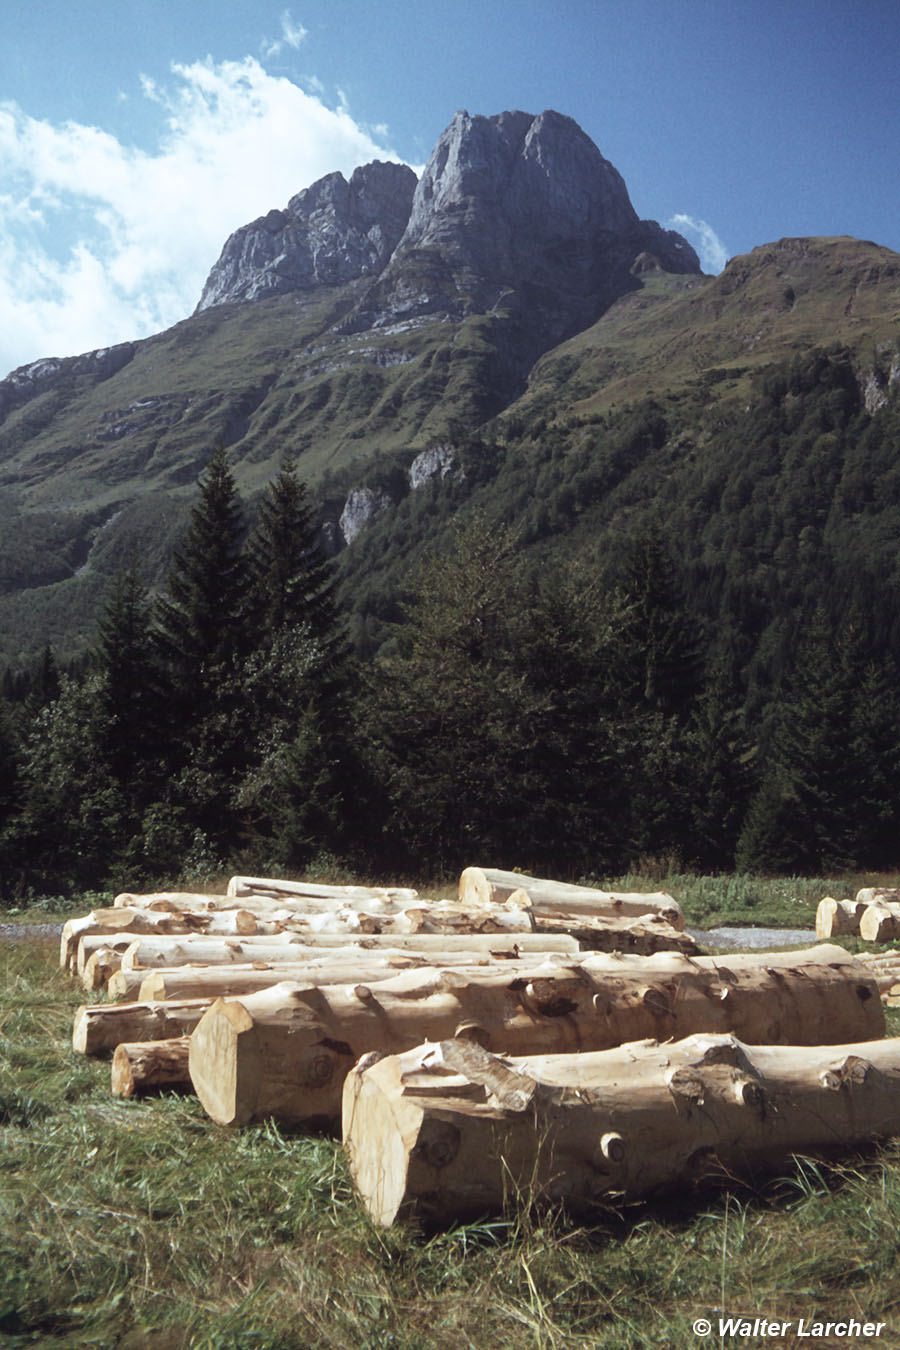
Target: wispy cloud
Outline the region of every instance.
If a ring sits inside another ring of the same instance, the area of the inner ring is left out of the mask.
[[[354,120],[344,101],[333,109],[289,80],[269,74],[255,59],[175,65],[166,84],[143,80],[140,96],[156,107],[159,123],[156,143],[149,149],[136,148],[104,130],[72,122],[56,124],[36,119],[14,103],[0,103],[0,313],[0,375],[37,357],[71,354],[160,331],[190,313],[228,234],[334,169],[349,174],[357,164],[396,156]]]
[[[680,212],[667,221],[667,228],[674,229],[682,233],[695,248],[699,257],[704,273],[719,274],[725,266],[729,255],[726,247],[711,225],[705,221]]]
[[[281,26],[281,36],[264,44],[263,49],[264,58],[270,59],[282,53],[286,47],[294,50],[298,50],[308,35],[308,30],[292,18],[290,11],[286,9],[282,12],[280,20]]]

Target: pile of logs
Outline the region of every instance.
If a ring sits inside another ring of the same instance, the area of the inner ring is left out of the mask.
[[[103,998],[78,1009],[72,1043],[81,1054],[112,1055],[112,1092],[129,1098],[161,1089],[193,1090],[214,1122],[234,1126],[271,1117],[297,1127],[342,1129],[362,1201],[379,1224],[416,1210],[442,1220],[493,1209],[529,1185],[531,1198],[589,1205],[602,1194],[638,1195],[807,1148],[892,1131],[900,1113],[900,1042],[884,1041],[882,995],[900,981],[900,953],[857,958],[834,944],[781,954],[697,956],[678,905],[667,893],[625,895],[470,866],[463,873],[454,900],[426,901],[406,888],[320,885],[234,876],[223,895],[168,893],[118,895],[112,907],[67,922],[61,938],[60,963]]]
[[[819,902],[816,915],[816,936],[824,940],[837,936],[857,936],[866,941],[875,942],[896,941],[900,936],[900,889],[865,888],[858,891],[856,899],[836,900],[827,896]]]

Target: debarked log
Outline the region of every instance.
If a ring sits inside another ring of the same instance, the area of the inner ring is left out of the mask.
[[[168,972],[170,982],[173,974],[199,975],[200,981],[179,979],[177,989],[151,972],[144,972],[138,998],[128,1003],[84,1005],[76,1011],[72,1046],[81,1053],[98,1054],[107,1052],[123,1041],[150,1041],[189,1032],[216,997],[238,995],[240,991],[220,987],[203,993],[202,977],[208,973],[226,978],[232,970],[228,966],[195,968],[184,965]],[[248,974],[251,985],[257,977],[254,992],[277,984],[301,982],[307,988],[363,981],[370,985],[395,978],[399,971],[394,961],[403,960],[404,953],[388,950],[385,956],[378,952],[354,949],[304,953],[304,959],[290,967],[279,967],[274,973],[264,968]],[[438,969],[468,970],[501,965],[510,979],[527,976],[531,971],[549,972],[573,959],[566,953],[511,953],[505,958],[463,952],[444,954],[446,962],[437,968],[433,961],[416,962],[416,972]],[[248,976],[247,966],[233,969],[242,977]]]
[[[414,951],[435,955],[445,951],[471,951],[500,952],[514,949],[523,952],[555,951],[577,953],[580,949],[578,940],[566,934],[536,934],[528,933],[469,934],[431,934],[290,933],[246,940],[185,937],[134,939],[121,955],[125,971],[188,964],[225,965],[262,961],[267,963],[300,962],[307,960],[311,952],[330,950],[378,950],[383,948]]]
[[[697,943],[691,935],[679,930],[658,915],[646,914],[638,918],[597,917],[586,914],[564,918],[555,918],[544,915],[535,921],[538,932],[568,932],[578,940],[582,947],[589,950],[647,955],[662,951],[679,951],[690,956],[698,952]]]
[[[397,1053],[422,1042],[462,1036],[496,1052],[517,1054],[602,1049],[641,1037],[675,1038],[699,1031],[732,1031],[751,1043],[830,1043],[883,1036],[884,1014],[874,980],[841,948],[825,947],[810,952],[712,960],[665,953],[645,958],[604,955],[584,958],[570,966],[551,965],[524,973],[454,969],[410,971],[378,983],[311,987],[300,983],[282,985],[236,1000],[217,1000],[198,1022],[191,1039],[190,1066],[194,1088],[208,1114],[220,1124],[236,1125],[269,1117],[296,1124],[337,1123],[342,1082],[352,1064],[366,1052]]]
[[[97,945],[140,935],[184,935],[199,932],[222,936],[254,934],[260,930],[260,921],[246,910],[239,909],[218,913],[177,912],[113,908],[97,911],[67,921],[63,927],[60,944],[60,964],[62,968],[82,973],[88,956]],[[79,965],[78,949],[82,942],[88,943],[82,950],[84,954]]]
[[[870,887],[872,888],[862,888],[857,892],[856,901],[866,904],[881,902],[891,904],[900,902],[900,889],[894,888]]]
[[[189,1036],[147,1042],[121,1042],[114,1051],[111,1070],[111,1088],[113,1095],[129,1098],[148,1095],[162,1089],[191,1091],[188,1060]]]
[[[500,965],[516,972],[544,964],[549,958],[564,962],[572,959],[567,953],[549,954],[545,952],[517,953],[513,948],[498,952],[456,951],[444,950],[431,956],[418,952],[387,948],[370,951],[356,947],[345,949],[310,949],[303,963],[261,962],[232,966],[180,966],[133,973],[142,978],[137,997],[144,1001],[188,998],[241,996],[285,982],[330,983],[368,982],[390,978],[405,970],[455,966],[473,968]],[[115,992],[111,980],[109,993]]]
[[[676,1188],[685,1189],[782,1166],[791,1154],[829,1151],[900,1132],[900,1038],[829,1046],[754,1046],[731,1035],[696,1034],[672,1044],[643,1041],[596,1053],[503,1059],[459,1040],[419,1047],[403,1055],[364,1058],[346,1078],[343,1100],[343,1134],[353,1178],[369,1215],[383,1227],[413,1212],[431,1223],[449,1223],[522,1205],[562,1203],[581,1214],[614,1197],[637,1198]]]
[[[859,935],[861,918],[866,908],[866,903],[856,900],[837,900],[831,897],[824,897],[817,906],[815,925],[817,939],[824,940],[841,935]]]
[[[414,901],[418,899],[418,892],[412,888],[392,887],[367,887],[355,885],[339,885],[293,881],[276,878],[261,878],[234,876],[228,881],[227,896],[239,898],[246,895],[268,895],[276,897],[289,896],[328,898],[362,901],[370,900],[405,901]]]
[[[673,897],[664,892],[648,893],[607,892],[603,890],[476,866],[464,868],[459,880],[458,891],[460,903],[468,906],[498,904],[508,899],[518,890],[524,890],[531,902],[535,919],[539,923],[542,917],[570,918],[580,915],[639,918],[650,913],[657,914],[680,931],[684,926],[683,912]]]
[[[169,1039],[189,1035],[211,1004],[211,999],[200,999],[161,1002],[137,1002],[114,1004],[84,1005],[77,1009],[74,1020],[72,1045],[76,1052],[91,1055],[100,1055],[113,1051],[120,1043]]]
[[[864,906],[859,925],[859,936],[866,941],[879,942],[896,940],[900,935],[900,904],[877,900]]]

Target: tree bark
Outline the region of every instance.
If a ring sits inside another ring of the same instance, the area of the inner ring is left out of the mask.
[[[383,1227],[415,1211],[429,1222],[448,1223],[523,1205],[563,1203],[576,1212],[590,1211],[611,1197],[636,1198],[675,1188],[684,1189],[783,1166],[794,1153],[831,1151],[900,1130],[900,1039],[827,1046],[753,1046],[727,1034],[698,1034],[670,1045],[647,1040],[596,1053],[504,1060],[460,1040],[423,1046],[404,1054],[361,1061],[345,1080],[342,1129],[355,1184],[372,1219]]]
[[[818,903],[815,926],[817,939],[824,940],[841,935],[858,935],[860,930],[860,920],[866,908],[865,902],[854,900],[838,900],[826,896]]]
[[[111,1087],[113,1095],[129,1098],[147,1095],[162,1089],[191,1091],[188,1061],[189,1036],[173,1038],[149,1042],[130,1042],[117,1045],[114,1052],[111,1071]]]
[[[459,879],[459,901],[466,905],[500,903],[521,889],[529,896],[537,923],[543,918],[568,918],[579,915],[638,918],[655,913],[680,931],[684,926],[683,914],[676,901],[666,893],[616,893],[491,869],[473,866],[465,868]]]
[[[439,970],[407,972],[373,985],[335,985],[314,989],[299,983],[276,986],[238,1000],[217,1000],[196,1026],[191,1042],[191,1079],[204,1108],[218,1124],[241,1124],[271,1116],[292,1124],[335,1123],[340,1113],[340,1089],[350,1065],[367,1052],[396,1053],[424,1041],[463,1036],[504,1054],[604,1049],[638,1037],[676,1038],[698,1031],[732,1031],[751,1043],[828,1043],[884,1035],[884,1016],[876,985],[861,965],[840,948],[826,947],[810,952],[694,960],[671,952],[649,957],[594,956],[567,967],[548,965],[517,977],[503,971]]]

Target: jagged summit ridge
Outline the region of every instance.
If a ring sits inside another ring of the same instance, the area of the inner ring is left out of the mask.
[[[489,117],[459,111],[439,138],[419,182],[406,166],[376,162],[355,171],[348,183],[340,173],[329,175],[293,197],[286,211],[275,211],[232,234],[206,284],[198,308],[365,278],[373,279],[373,289],[359,301],[344,331],[386,326],[399,318],[438,314],[453,318],[492,310],[510,290],[519,292],[512,308],[530,306],[551,319],[549,332],[557,335],[589,321],[633,283],[628,272],[639,252],[651,252],[667,271],[700,272],[698,257],[682,237],[637,217],[620,174],[572,119],[552,110],[537,115],[516,110]]]
[[[339,171],[328,175],[293,197],[285,210],[275,210],[231,234],[206,283],[197,308],[198,312],[217,304],[247,301],[322,285],[340,285],[366,275],[377,275],[387,263],[407,223],[417,176],[406,165],[376,161],[355,170],[348,181]]]

